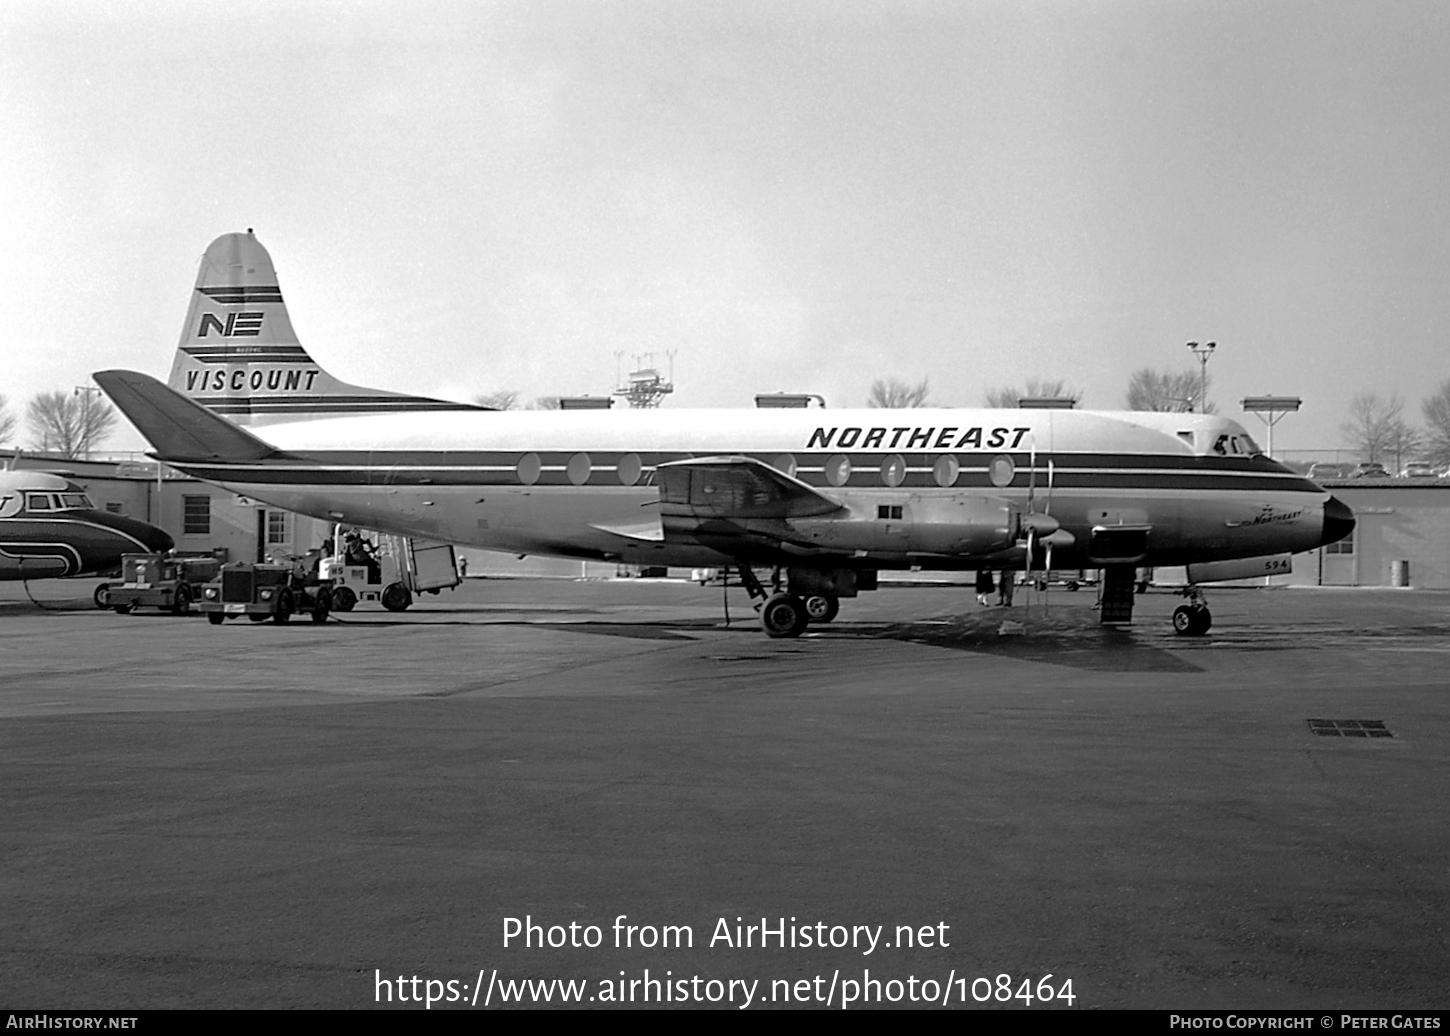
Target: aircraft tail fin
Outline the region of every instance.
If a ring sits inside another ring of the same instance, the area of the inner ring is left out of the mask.
[[[152,444],[162,461],[253,461],[281,455],[278,450],[236,425],[145,374],[121,370],[110,370],[93,373],[94,380],[125,415]]]
[[[213,241],[204,254],[168,382],[171,388],[238,425],[250,426],[363,414],[487,409],[471,405],[345,384],[321,368],[304,350],[292,327],[269,253],[250,232],[226,234]]]

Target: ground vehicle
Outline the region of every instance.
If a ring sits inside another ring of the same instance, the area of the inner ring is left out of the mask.
[[[1421,477],[1436,477],[1437,472],[1433,465],[1423,462],[1412,462],[1406,465],[1402,473],[1402,477],[1410,478]]]
[[[1380,462],[1363,462],[1356,466],[1349,476],[1353,478],[1384,478],[1389,477],[1387,471]]]
[[[1325,462],[1316,462],[1309,468],[1307,476],[1310,480],[1317,481],[1321,479],[1335,479],[1343,477],[1343,470],[1339,465]]]
[[[253,563],[241,562],[224,565],[215,579],[204,588],[196,609],[205,613],[212,624],[220,624],[227,618],[245,615],[252,621],[260,622],[270,617],[275,624],[287,623],[294,614],[307,613],[315,623],[324,622],[331,608],[331,586],[317,579],[300,560],[282,563]]]
[[[453,545],[399,537],[381,536],[376,551],[358,537],[345,539],[338,528],[333,537],[333,555],[322,558],[319,568],[320,579],[331,584],[332,609],[341,612],[351,611],[359,601],[378,601],[389,611],[402,611],[409,607],[417,593],[437,594],[441,589],[455,587],[461,583]]]
[[[200,596],[205,585],[215,578],[221,566],[221,560],[212,555],[186,557],[157,554],[125,554],[122,560],[122,575],[124,582],[117,584],[104,584],[96,590],[96,601],[99,607],[109,607],[119,614],[126,614],[138,607],[155,607],[184,615]]]

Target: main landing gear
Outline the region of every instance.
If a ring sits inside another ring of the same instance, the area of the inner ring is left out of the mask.
[[[838,615],[840,604],[838,596],[829,594],[795,594],[782,587],[779,569],[775,572],[770,591],[765,588],[748,565],[740,564],[739,569],[741,581],[752,598],[760,598],[764,602],[760,607],[761,625],[768,637],[775,638],[792,638],[800,636],[809,624],[830,622]]]
[[[1181,591],[1188,599],[1188,603],[1175,609],[1172,618],[1173,628],[1178,635],[1189,636],[1203,636],[1212,626],[1212,619],[1202,590],[1196,586],[1190,586]]]

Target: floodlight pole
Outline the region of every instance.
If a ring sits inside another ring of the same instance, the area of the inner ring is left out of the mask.
[[[1198,359],[1201,369],[1199,408],[1200,413],[1206,412],[1206,366],[1216,347],[1216,343],[1210,342],[1201,346],[1196,342],[1188,342],[1187,346]]]

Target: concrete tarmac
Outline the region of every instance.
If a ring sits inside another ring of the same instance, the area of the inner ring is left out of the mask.
[[[713,1002],[732,1007],[913,1005],[1008,1006],[1092,1008],[1432,1008],[1450,1005],[1450,870],[1446,863],[1450,792],[1450,595],[1412,591],[1234,590],[1210,592],[1215,628],[1202,640],[1174,637],[1167,618],[1180,599],[1160,591],[1141,596],[1132,629],[1099,629],[1090,590],[1019,595],[1012,611],[979,608],[969,588],[889,588],[843,603],[840,619],[792,642],[767,640],[740,592],[731,590],[732,627],[721,627],[721,590],[678,583],[473,580],[398,616],[365,606],[326,625],[225,623],[141,612],[122,617],[88,605],[93,581],[53,581],[0,588],[0,1006],[13,1008],[328,1007],[490,1007],[573,995],[568,986],[515,987],[513,980],[575,980],[580,1004]],[[1309,720],[1381,720],[1393,737],[1319,737]],[[997,636],[1009,614],[1026,632]]]

